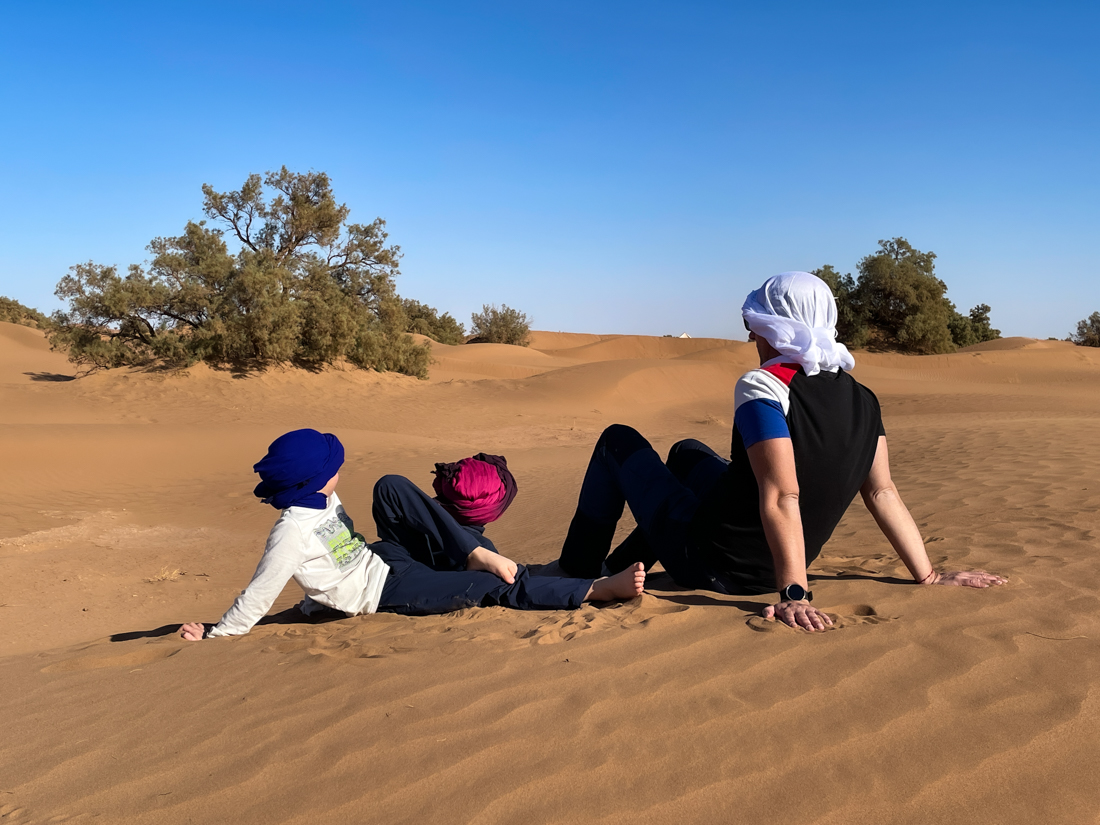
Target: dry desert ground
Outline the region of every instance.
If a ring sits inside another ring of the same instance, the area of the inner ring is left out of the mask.
[[[608,423],[634,424],[662,451],[688,435],[728,452],[733,384],[755,361],[752,345],[722,340],[536,333],[530,349],[499,345],[435,346],[431,380],[331,368],[318,374],[284,369],[246,377],[202,367],[171,374],[112,371],[69,380],[75,369],[32,329],[0,323],[0,823],[571,823],[1088,823],[1100,816],[1100,560],[1100,352],[1061,343],[1009,338],[944,357],[857,353],[856,376],[881,398],[896,479],[937,564],[994,570],[1011,583],[988,591],[912,586],[860,502],[854,503],[812,572],[816,603],[836,617],[837,630],[812,635],[757,618],[765,599],[682,591],[658,571],[639,600],[569,612],[515,612],[489,607],[422,619],[380,614],[310,624],[293,608],[301,597],[291,582],[266,621],[246,637],[186,643],[169,631],[184,620],[215,621],[249,580],[276,512],[254,499],[251,466],[279,433],[302,426],[337,433],[348,449],[339,493],[361,531],[373,537],[369,495],[378,476],[400,472],[429,490],[433,464],[483,451],[505,454],[520,483],[518,500],[488,534],[519,563],[551,561],[564,537],[590,449]]]

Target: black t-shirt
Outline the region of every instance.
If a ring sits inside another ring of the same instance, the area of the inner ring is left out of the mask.
[[[815,560],[865,480],[874,460],[879,436],[884,434],[879,404],[874,394],[844,371],[820,372],[810,378],[796,365],[782,364],[751,371],[738,384],[738,400],[766,397],[769,404],[782,407],[794,451],[807,565]],[[734,424],[729,468],[702,500],[691,525],[691,552],[699,561],[722,576],[735,593],[762,593],[776,590],[773,560],[763,529],[759,507],[759,491],[742,435]]]

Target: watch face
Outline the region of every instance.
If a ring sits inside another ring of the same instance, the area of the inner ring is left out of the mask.
[[[795,601],[803,600],[806,596],[806,591],[801,585],[795,584],[791,584],[784,588],[783,593],[784,597],[788,600]]]

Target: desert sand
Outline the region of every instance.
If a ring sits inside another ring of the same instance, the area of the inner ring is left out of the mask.
[[[1100,712],[1100,352],[1057,342],[1010,339],[935,358],[858,353],[855,373],[882,401],[896,479],[938,566],[988,569],[1011,577],[1008,585],[986,591],[914,586],[860,503],[854,503],[812,572],[816,603],[835,617],[836,630],[812,635],[755,616],[768,599],[682,591],[658,571],[641,598],[609,607],[525,614],[492,607],[421,619],[378,614],[310,624],[294,608],[302,595],[291,582],[267,620],[246,637],[186,643],[170,632],[183,621],[216,621],[248,581],[276,513],[253,498],[251,466],[280,432],[306,426],[337,433],[348,448],[340,494],[360,530],[373,537],[369,494],[379,475],[400,472],[430,490],[432,464],[484,451],[504,453],[518,478],[520,497],[488,534],[519,563],[553,560],[565,534],[589,451],[603,427],[618,421],[638,427],[661,452],[688,435],[728,452],[734,382],[756,359],[752,345],[722,340],[536,333],[531,347],[437,345],[430,381],[333,368],[316,374],[282,369],[245,377],[200,366],[182,373],[102,372],[82,377],[33,330],[0,323],[0,706],[0,823],[757,823],[1084,823],[1097,821]]]

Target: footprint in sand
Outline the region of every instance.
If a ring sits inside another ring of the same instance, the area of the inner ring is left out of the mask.
[[[675,604],[647,595],[635,599],[599,608],[587,604],[578,610],[547,612],[533,628],[530,619],[540,615],[536,612],[520,614],[503,608],[472,608],[438,616],[409,618],[382,614],[325,624],[279,628],[269,633],[262,652],[284,656],[300,654],[351,663],[409,653],[433,651],[444,654],[462,653],[472,644],[484,649],[502,650],[567,642],[583,634],[616,628],[631,629],[647,627],[652,620],[689,611],[689,606]],[[106,660],[98,659],[81,667],[103,667]],[[65,662],[52,667],[78,669],[77,664]]]
[[[518,633],[517,637],[538,645],[556,644],[572,640],[582,633],[607,629],[614,627],[629,628],[646,627],[656,617],[682,613],[690,608],[686,605],[673,604],[644,595],[613,606],[598,608],[587,606],[578,611],[552,615],[533,629]]]
[[[583,616],[577,617],[572,617],[563,621],[555,619],[551,619],[526,632],[521,633],[518,638],[529,639],[534,644],[540,645],[555,644],[572,640],[579,634],[591,628],[596,620],[593,615]]]
[[[36,825],[40,823],[63,823],[85,818],[88,814],[62,815],[56,815],[45,817],[33,814],[29,809],[13,804],[1,804],[0,809],[0,822],[24,823],[28,825]]]
[[[821,560],[814,572],[842,577],[847,576],[864,576],[868,575],[877,576],[892,573],[898,568],[899,563],[896,556],[888,556],[884,554],[867,554],[858,556],[834,556]]]
[[[181,648],[162,645],[151,645],[140,649],[119,655],[89,656],[67,659],[54,663],[40,670],[44,673],[75,672],[114,667],[131,667],[147,665],[169,658],[179,652]]]
[[[897,617],[889,617],[880,615],[872,606],[863,604],[847,604],[825,609],[824,611],[833,621],[832,627],[826,627],[828,631],[859,625],[871,625],[895,621]],[[758,615],[754,615],[745,622],[754,631],[765,632],[787,631],[792,632],[805,632],[800,629],[792,628],[785,624],[774,619],[766,619]]]

